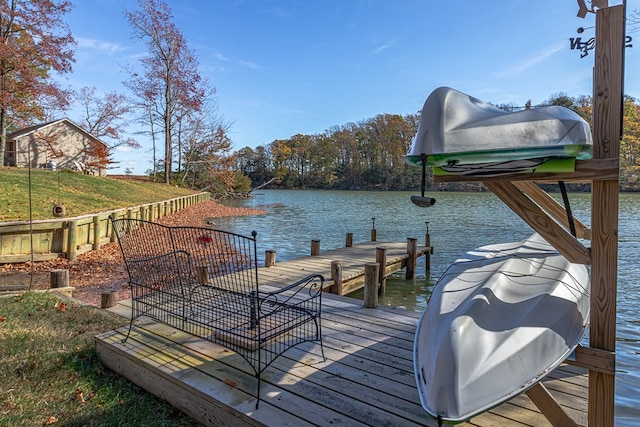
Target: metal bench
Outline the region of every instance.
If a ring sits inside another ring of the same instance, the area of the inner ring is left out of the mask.
[[[132,293],[132,314],[128,333],[123,342],[128,340],[134,320],[144,316],[233,350],[248,362],[257,377],[256,410],[260,401],[261,373],[280,355],[293,346],[306,341],[319,341],[324,360],[320,320],[324,277],[318,274],[312,274],[297,282],[275,290],[264,290],[259,287],[256,250],[256,231],[250,237],[215,229],[200,227],[172,227],[144,220],[125,218],[117,219],[111,216],[111,222],[125,261]]]

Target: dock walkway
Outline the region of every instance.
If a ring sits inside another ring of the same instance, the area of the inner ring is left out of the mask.
[[[272,267],[259,267],[258,277],[261,285],[269,285],[280,287],[288,283],[293,283],[307,275],[314,273],[321,274],[326,278],[325,289],[333,284],[331,269],[331,261],[340,261],[342,270],[342,280],[343,294],[348,294],[363,287],[365,267],[366,263],[376,262],[376,248],[381,247],[386,248],[386,276],[405,267],[409,256],[407,249],[407,244],[395,242],[380,242],[374,241],[323,252],[317,255],[303,257],[288,261],[278,262]],[[432,247],[424,246],[417,246],[415,257],[424,256],[432,251]]]
[[[374,309],[365,309],[360,301],[326,293],[323,297],[322,329],[326,361],[322,360],[319,343],[302,343],[286,352],[263,373],[260,408],[255,410],[256,381],[248,364],[238,355],[220,346],[155,322],[137,323],[127,343],[121,343],[127,328],[108,332],[96,337],[97,352],[102,363],[205,425],[214,426],[264,425],[271,426],[436,426],[437,422],[429,417],[421,407],[414,377],[412,347],[419,314],[400,309],[381,307]],[[581,368],[563,365],[550,374],[543,382],[565,411],[581,425],[586,425],[586,398],[587,374]],[[526,395],[521,395],[473,419],[467,426],[546,426],[550,425]],[[130,316],[130,300],[124,300],[110,310],[125,316]]]

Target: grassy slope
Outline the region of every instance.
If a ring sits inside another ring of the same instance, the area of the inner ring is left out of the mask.
[[[65,205],[67,216],[75,216],[169,199],[194,193],[193,191],[163,184],[120,180],[104,177],[89,176],[67,171],[62,172],[41,170],[31,170],[31,186],[33,219],[47,219],[52,217],[52,210],[55,203],[60,202]],[[0,222],[23,220],[29,220],[29,184],[28,169],[0,167]]]
[[[97,359],[95,351],[94,336],[102,332],[114,329],[125,324],[124,320],[96,308],[82,306],[48,293],[26,293],[21,296],[0,297],[0,359],[2,363],[0,374],[0,426],[26,427],[47,425],[73,427],[143,426],[148,427],[194,427],[198,424],[164,402],[145,392],[122,377],[103,367]]]

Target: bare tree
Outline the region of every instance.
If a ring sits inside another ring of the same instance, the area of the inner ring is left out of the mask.
[[[175,135],[174,129],[180,112],[187,110],[196,112],[201,110],[204,96],[198,62],[193,52],[189,49],[182,33],[172,21],[173,17],[168,5],[160,0],[139,0],[141,10],[133,12],[125,12],[134,32],[134,36],[145,41],[148,55],[141,59],[141,73],[130,71],[131,78],[124,84],[131,89],[141,105],[146,105],[146,111],[152,111],[151,120],[155,123],[155,116],[160,118],[159,122],[164,138],[164,182],[169,184],[174,160],[172,139]]]

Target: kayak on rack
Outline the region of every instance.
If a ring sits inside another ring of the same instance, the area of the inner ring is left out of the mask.
[[[441,422],[455,423],[462,422],[523,392],[534,385],[566,359],[582,339],[589,319],[590,277],[587,266],[569,262],[539,235],[535,234],[523,241],[485,246],[468,252],[449,267],[437,283],[417,326],[414,344],[414,359],[415,375],[421,402],[425,411]]]

